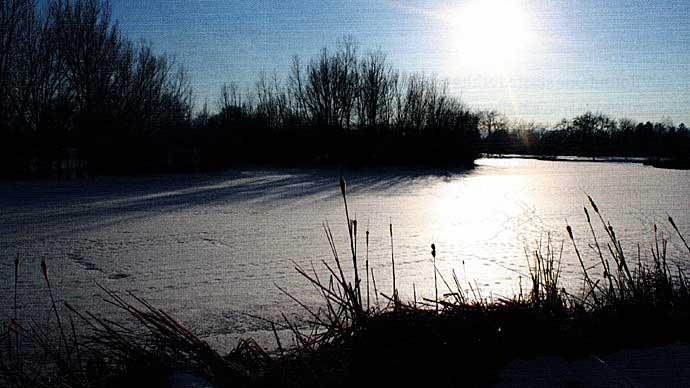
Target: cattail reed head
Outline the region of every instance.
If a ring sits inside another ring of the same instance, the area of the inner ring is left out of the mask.
[[[586,207],[584,207],[584,211],[586,216],[587,222],[590,223],[590,216]]]
[[[358,220],[354,219],[353,218],[352,223],[354,233],[356,233],[357,229],[357,221]]]
[[[437,257],[436,256],[436,250],[435,245],[433,242],[431,245],[431,253],[433,258]]]
[[[614,230],[612,226],[609,223],[608,228],[611,235],[615,240],[616,236],[616,235]]]
[[[569,225],[567,225],[566,228],[568,234],[571,240],[573,239],[573,235],[571,226]]]
[[[45,280],[48,281],[48,277],[47,266],[45,258],[44,257],[41,261],[42,274],[43,274]]]
[[[18,254],[17,255],[14,261],[15,269],[15,273],[17,273],[19,268],[20,262],[20,258]]]
[[[670,223],[674,228],[675,229],[677,229],[677,227],[672,217],[669,214],[668,219],[668,220]]]
[[[341,176],[339,180],[340,190],[341,188],[341,193],[344,197],[345,196],[346,184],[346,183],[343,177]]]
[[[587,196],[592,207],[597,214],[599,214],[599,211],[597,206],[591,197],[592,196],[587,195]]]

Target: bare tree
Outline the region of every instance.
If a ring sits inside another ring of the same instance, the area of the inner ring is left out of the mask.
[[[479,119],[480,117],[479,126],[480,130],[487,136],[491,136],[495,131],[500,130],[508,130],[508,121],[506,117],[501,113],[495,110],[491,110],[489,111],[483,111],[479,113]]]
[[[114,85],[116,71],[120,57],[122,43],[117,25],[112,22],[110,10],[108,3],[96,0],[83,0],[65,1],[59,0],[52,3],[50,12],[54,19],[57,37],[56,43],[61,58],[64,62],[66,67],[66,75],[69,81],[75,100],[80,112],[86,113],[105,108]]]
[[[26,97],[21,95],[23,91],[22,87],[28,73],[24,65],[27,63],[27,56],[24,50],[35,45],[36,36],[35,3],[31,0],[5,0],[0,3],[0,122],[4,128],[9,128],[9,122],[12,117],[23,118],[23,104]]]
[[[17,43],[26,38],[27,30],[31,28],[34,20],[35,8],[34,0],[3,0],[0,4],[0,82],[4,87],[8,80],[12,67],[12,62],[18,50]]]
[[[333,63],[335,67],[333,70],[335,111],[339,127],[349,129],[352,123],[352,117],[355,101],[359,75],[357,67],[358,58],[357,55],[357,46],[353,37],[349,36],[342,39],[339,43]]]
[[[239,89],[237,84],[233,82],[228,83],[224,83],[221,87],[220,95],[217,101],[216,105],[219,113],[222,115],[226,114],[231,108],[236,107],[238,108],[242,106],[242,98],[239,92]]]
[[[351,39],[344,39],[340,43],[336,52],[332,55],[324,48],[317,59],[312,61],[307,67],[303,98],[309,117],[315,124],[333,128],[349,128],[351,124],[358,77],[357,66],[356,46]]]
[[[377,127],[388,124],[388,121],[391,115],[392,90],[394,73],[387,61],[385,56],[382,52],[378,51],[370,53],[360,61],[359,68],[359,83],[357,87],[357,112],[360,127]]]
[[[288,91],[290,98],[293,103],[293,113],[297,120],[303,121],[308,117],[308,113],[305,92],[305,88],[303,76],[303,68],[299,58],[296,54],[292,59],[289,72],[287,84]]]

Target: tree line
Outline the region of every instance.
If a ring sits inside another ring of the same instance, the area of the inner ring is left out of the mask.
[[[111,17],[109,4],[102,0],[46,0],[39,6],[35,0],[4,0],[0,6],[0,176],[59,175],[68,170],[87,175],[213,169],[225,168],[236,163],[363,164],[469,164],[483,152],[549,155],[612,155],[687,158],[690,141],[686,126],[667,123],[640,123],[589,112],[553,126],[513,123],[496,111],[474,112],[449,92],[447,82],[421,73],[406,73],[395,69],[382,51],[362,52],[352,38],[343,37],[334,48],[324,48],[311,58],[294,57],[284,75],[261,73],[249,87],[230,82],[223,84],[216,97],[196,108],[190,78],[182,66],[144,42],[135,43],[123,35]]]
[[[61,169],[68,159],[93,172],[107,172],[136,169],[160,157],[168,144],[182,138],[181,134],[189,130],[192,113],[192,93],[188,75],[165,56],[157,54],[147,44],[135,44],[122,36],[116,24],[112,22],[108,4],[93,0],[51,0],[39,7],[33,0],[5,0],[0,9],[0,123],[2,128],[1,171],[5,175],[45,174]]]
[[[548,156],[570,155],[575,156],[608,156],[662,158],[668,158],[680,161],[687,161],[690,157],[690,132],[684,123],[676,125],[669,120],[658,122],[639,122],[626,118],[616,119],[601,112],[587,112],[571,119],[564,119],[552,126],[548,126],[531,123],[512,122],[496,111],[480,112],[480,128],[483,134],[482,147],[483,152],[495,154],[524,154]]]
[[[261,73],[253,87],[242,89],[232,81],[222,86],[216,101],[204,103],[195,113],[191,82],[184,68],[144,43],[135,43],[123,36],[112,18],[108,3],[100,0],[50,0],[41,8],[32,0],[5,0],[0,8],[0,123],[1,129],[0,170],[3,176],[45,175],[59,173],[62,169],[75,167],[86,174],[129,173],[165,170],[220,168],[239,162],[353,163],[470,162],[478,155],[478,116],[448,92],[446,82],[421,74],[405,74],[393,68],[382,52],[361,53],[351,38],[343,38],[334,50],[325,49],[306,62],[295,56],[285,78]]]
[[[342,38],[334,50],[323,49],[306,63],[294,56],[286,78],[281,80],[277,75],[260,74],[253,88],[242,93],[236,83],[223,84],[216,105],[216,114],[210,114],[206,106],[196,118],[194,125],[209,143],[202,146],[205,163],[211,165],[226,162],[228,148],[232,149],[237,159],[245,161],[304,162],[318,161],[353,164],[392,163],[443,163],[460,164],[471,163],[478,155],[478,117],[457,98],[449,94],[446,82],[423,74],[405,74],[393,68],[381,51],[359,54],[357,45],[349,38]]]

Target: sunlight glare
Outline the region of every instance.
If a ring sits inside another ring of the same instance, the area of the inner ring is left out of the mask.
[[[466,3],[459,8],[445,13],[445,19],[449,33],[449,50],[455,54],[451,56],[452,66],[458,66],[478,72],[485,73],[493,73],[509,70],[512,64],[520,59],[533,40],[532,24],[524,2],[519,0],[474,0]]]

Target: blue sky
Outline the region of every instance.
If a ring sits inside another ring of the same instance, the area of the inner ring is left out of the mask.
[[[260,71],[285,73],[293,53],[308,59],[325,46],[333,46],[339,37],[350,34],[360,43],[362,51],[381,48],[395,66],[404,71],[420,71],[447,79],[452,91],[474,109],[498,109],[512,118],[551,123],[589,110],[605,112],[617,117],[629,117],[640,121],[669,119],[677,123],[690,123],[690,1],[490,0],[475,1],[391,0],[360,1],[302,0],[265,1],[257,0],[111,0],[113,15],[124,32],[135,41],[142,39],[184,64],[192,76],[196,98],[213,103],[223,82],[233,81],[250,86]]]

